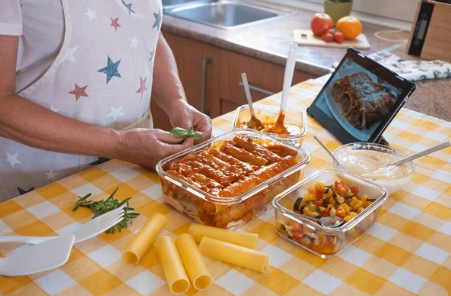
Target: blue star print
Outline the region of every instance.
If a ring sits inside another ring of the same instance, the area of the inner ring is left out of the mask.
[[[128,9],[130,15],[130,13],[136,13],[131,9],[132,3],[126,4],[124,0],[122,0],[122,4]]]
[[[154,13],[155,20],[155,24],[154,22],[152,29],[156,27],[157,27],[159,31],[161,24],[161,13],[159,12],[158,14]]]
[[[106,84],[107,82],[107,85],[113,76],[120,77],[121,77],[120,73],[118,71],[118,67],[120,63],[121,60],[116,61],[118,62],[113,63],[110,58],[108,55],[108,63],[107,67],[103,68],[97,71],[100,72],[105,73],[107,76]]]
[[[150,51],[150,57],[149,61],[151,61],[153,59],[155,52],[156,51],[152,51],[151,53]]]

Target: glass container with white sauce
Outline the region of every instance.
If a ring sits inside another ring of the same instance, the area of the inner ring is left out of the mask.
[[[415,169],[413,160],[399,166],[385,166],[388,164],[399,160],[408,156],[402,152],[388,146],[372,143],[360,142],[362,143],[354,143],[343,145],[336,149],[333,154],[346,170],[356,175],[360,176],[385,188],[390,195],[398,190],[409,181]],[[338,165],[334,164],[335,168]]]

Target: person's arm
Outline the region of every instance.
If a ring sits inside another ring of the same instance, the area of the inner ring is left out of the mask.
[[[0,136],[16,141],[29,146],[46,150],[65,153],[116,158],[142,165],[146,167],[154,168],[155,164],[162,158],[187,148],[193,145],[193,141],[186,141],[181,145],[169,145],[165,143],[176,144],[182,142],[179,138],[160,130],[150,130],[136,129],[123,132],[84,123],[58,114],[15,94],[15,76],[18,45],[18,37],[0,35],[0,85]]]
[[[187,102],[184,90],[180,80],[175,59],[169,46],[164,38],[163,34],[160,33],[160,37],[157,46],[155,58],[153,80],[152,98],[156,100],[159,105],[168,115],[174,127],[181,127],[187,129],[193,125],[194,130],[202,132],[204,140],[210,139],[212,131],[211,120],[207,115],[200,112],[190,105]]]

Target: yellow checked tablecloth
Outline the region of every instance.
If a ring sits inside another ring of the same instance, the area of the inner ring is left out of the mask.
[[[229,265],[207,258],[206,262],[215,280],[213,285],[206,291],[188,290],[188,295],[344,295],[450,295],[451,288],[451,147],[418,160],[416,171],[408,184],[386,201],[377,223],[340,254],[328,260],[322,259],[277,236],[275,229],[273,209],[243,226],[240,230],[259,234],[258,249],[270,254],[270,268],[265,274]],[[121,259],[121,252],[151,215],[156,212],[166,215],[168,222],[164,234],[175,236],[187,232],[190,222],[180,215],[164,206],[157,174],[146,171],[138,166],[116,161],[110,161],[6,202],[0,204],[0,234],[44,236],[64,234],[92,218],[92,211],[82,208],[75,212],[71,211],[78,195],[93,194],[95,198],[106,198],[115,188],[120,187],[117,195],[120,199],[133,196],[131,204],[142,214],[130,227],[112,235],[103,234],[74,246],[68,263],[57,269],[29,276],[13,277],[0,277],[0,295],[18,295],[170,295],[155,248],[151,248],[138,265],[129,265]],[[450,139],[451,123],[403,109],[385,133],[387,140],[396,148],[410,154]],[[339,146],[338,142],[316,122],[309,117],[308,133],[302,147],[312,156],[306,173],[331,166],[328,157],[312,138],[315,133],[331,150]],[[290,94],[289,107],[305,110],[322,87],[318,81],[310,80],[293,87]],[[214,136],[230,130],[233,113],[214,119]],[[20,245],[14,244],[0,244],[0,252],[4,256]],[[262,100],[260,104],[279,105],[280,94]]]

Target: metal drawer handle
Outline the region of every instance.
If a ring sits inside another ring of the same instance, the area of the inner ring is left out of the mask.
[[[250,84],[249,83],[249,88],[252,90],[268,95],[274,95],[275,93],[269,91],[252,85]],[[243,87],[244,87],[243,83],[241,82],[239,82],[239,85]]]
[[[209,115],[209,112],[205,110],[206,102],[206,83],[207,69],[207,65],[211,63],[211,59],[210,58],[206,58],[202,60],[202,81],[201,100],[201,109],[200,111],[205,114]]]

